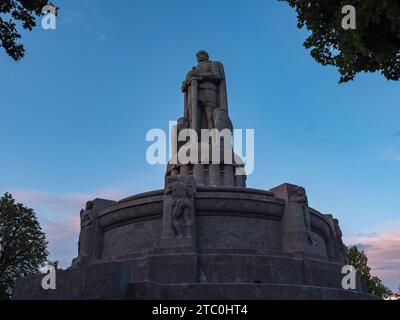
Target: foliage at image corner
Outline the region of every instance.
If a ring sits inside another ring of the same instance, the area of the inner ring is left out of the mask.
[[[287,3],[297,12],[298,28],[306,28],[310,34],[304,43],[305,48],[310,50],[311,55],[319,64],[334,66],[338,69],[340,76],[339,84],[353,80],[358,73],[365,72],[380,72],[386,79],[398,81],[400,76],[400,0],[326,0],[322,1],[308,0],[279,0]],[[344,16],[341,9],[348,4],[356,8],[356,30],[346,30],[342,28],[342,20]]]
[[[42,8],[47,5],[55,5],[49,0],[0,0],[0,48],[4,49],[8,55],[16,61],[20,60],[24,57],[25,51],[23,44],[17,42],[21,38],[20,31],[17,29],[20,27],[26,30],[32,31],[33,28],[36,27],[36,17],[41,16],[42,14]]]
[[[40,269],[46,263],[48,254],[46,237],[40,226],[35,213],[32,209],[26,207],[22,204],[16,203],[11,194],[7,193],[0,199],[0,299],[9,299],[12,293],[13,288],[17,279],[40,273]]]
[[[344,248],[349,265],[353,266],[356,270],[358,275],[361,279],[366,290],[369,294],[385,298],[389,296],[393,295],[392,291],[384,285],[378,277],[374,276],[370,273],[371,269],[368,265],[368,259],[364,251],[360,251],[356,245],[352,245],[348,246],[344,246]]]

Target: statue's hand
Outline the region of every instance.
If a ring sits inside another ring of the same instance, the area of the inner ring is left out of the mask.
[[[197,70],[193,70],[189,72],[188,75],[189,78],[195,77],[199,77],[200,76],[199,72],[195,71]]]
[[[182,92],[186,92],[188,88],[189,84],[187,80],[185,81],[184,81],[181,88],[182,90]]]
[[[182,90],[182,92],[186,92],[191,84],[192,80],[196,80],[201,81],[203,80],[203,76],[202,78],[198,73],[195,75],[193,75],[193,74],[184,81],[181,88]]]

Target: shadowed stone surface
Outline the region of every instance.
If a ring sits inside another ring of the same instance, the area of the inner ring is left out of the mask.
[[[246,300],[343,300],[378,300],[377,297],[352,291],[348,291],[337,289],[307,286],[260,284],[187,284],[163,285],[150,282],[131,284],[128,290],[128,295],[130,299],[150,300],[154,299],[167,300],[225,300],[229,299]]]
[[[115,202],[98,214],[97,219],[103,234],[102,255],[87,266],[75,266],[57,273],[57,289],[46,291],[41,288],[42,275],[18,281],[13,299],[223,299],[369,299],[374,298],[362,292],[362,285],[358,284],[359,291],[348,291],[341,289],[343,257],[330,242],[336,244],[337,236],[330,216],[322,215],[313,209],[309,209],[311,233],[315,241],[313,251],[300,254],[285,251],[283,245],[285,238],[282,234],[282,218],[286,211],[284,199],[275,197],[272,192],[252,189],[213,187],[202,187],[195,193],[196,219],[196,247],[181,247],[178,241],[176,246],[160,246],[162,230],[163,190],[142,194]],[[96,207],[96,199],[92,201]]]

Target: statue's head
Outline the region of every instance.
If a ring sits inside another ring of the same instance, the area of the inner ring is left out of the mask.
[[[86,210],[90,210],[93,209],[93,201],[88,201],[86,204]]]
[[[198,62],[206,61],[209,61],[209,55],[206,51],[202,50],[198,52],[197,53],[196,55]]]
[[[306,196],[306,192],[304,188],[300,186],[296,189],[297,195],[302,196]]]

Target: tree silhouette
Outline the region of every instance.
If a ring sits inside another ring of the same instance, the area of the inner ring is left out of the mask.
[[[311,0],[279,0],[286,2],[296,10],[299,29],[304,27],[311,33],[304,43],[305,49],[311,49],[311,55],[319,64],[336,66],[341,75],[339,82],[346,82],[354,79],[356,74],[363,72],[380,72],[389,80],[399,80],[400,76],[400,0],[325,0],[321,1]],[[342,12],[342,8],[347,5],[353,5],[356,10],[356,29],[345,30],[342,26],[342,21],[345,16]]]
[[[36,25],[36,16],[42,16],[42,8],[47,5],[54,5],[48,0],[0,0],[0,45],[6,52],[10,56],[16,61],[20,60],[24,56],[25,50],[23,44],[16,42],[22,37],[17,29],[17,23],[22,24],[22,28],[31,31]]]
[[[369,294],[376,295],[381,297],[385,297],[389,296],[393,294],[390,289],[385,286],[379,278],[370,274],[371,269],[368,265],[368,259],[364,251],[359,251],[357,246],[352,246],[346,247],[345,245],[345,252],[348,260],[348,264],[352,266],[356,269],[358,275],[363,282]]]
[[[7,193],[0,199],[0,299],[9,297],[16,280],[23,277],[38,273],[45,262],[48,254],[47,249],[47,241],[33,210],[26,207],[21,204],[17,204],[11,195]]]

